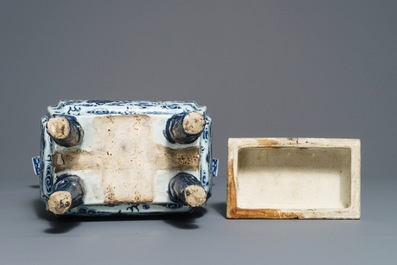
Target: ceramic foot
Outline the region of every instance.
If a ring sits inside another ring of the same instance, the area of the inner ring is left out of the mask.
[[[174,143],[184,144],[188,144],[193,142],[199,137],[205,126],[205,119],[203,115],[197,112],[191,112],[189,113],[185,113],[177,114],[173,116],[167,121],[166,131],[166,136],[169,142]]]
[[[48,201],[48,207],[50,211],[57,215],[61,215],[68,211],[70,208],[72,204],[72,196],[69,192],[65,191],[58,191],[53,193],[52,193]]]
[[[72,117],[62,116],[56,116],[49,119],[47,125],[47,132],[56,143],[62,146],[68,147],[76,145],[80,143],[82,139],[82,130],[80,126],[76,120]]]
[[[207,196],[206,192],[199,181],[193,175],[186,173],[180,173],[172,178],[169,184],[169,190],[170,198],[172,201],[193,207],[197,207],[201,206],[206,202]]]
[[[84,189],[80,179],[78,176],[70,175],[63,175],[59,177],[57,181],[54,186],[54,192],[49,196],[48,204],[49,210],[55,214],[59,215],[63,214],[72,208],[77,206],[82,203],[82,199],[84,195]]]

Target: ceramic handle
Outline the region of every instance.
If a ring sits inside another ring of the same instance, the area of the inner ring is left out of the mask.
[[[172,201],[193,207],[198,207],[203,205],[206,201],[207,195],[199,180],[192,175],[187,173],[179,173],[170,180],[169,185],[169,194]]]
[[[80,177],[73,175],[63,175],[57,178],[59,179],[54,185],[54,192],[50,196],[48,202],[48,206],[50,211],[58,215],[63,214],[72,208],[76,207],[82,203],[82,199],[84,195],[84,189]]]
[[[80,125],[73,116],[54,116],[48,120],[47,126],[47,131],[50,136],[57,144],[62,146],[69,147],[76,145],[80,143],[83,137],[83,131]]]
[[[190,113],[183,112],[185,113],[176,114],[171,117],[167,122],[165,133],[167,140],[172,143],[188,144],[193,142],[199,137],[205,126],[205,119],[203,115],[197,112],[188,112]]]

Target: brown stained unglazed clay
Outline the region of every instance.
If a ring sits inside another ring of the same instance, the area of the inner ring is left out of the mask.
[[[205,121],[203,115],[199,113],[195,112],[191,112],[184,117],[183,122],[183,129],[186,134],[194,135],[202,132],[204,128],[205,124]]]
[[[66,191],[59,191],[52,193],[48,201],[48,204],[49,210],[55,214],[59,215],[63,214],[67,211],[68,211],[72,204],[72,197],[70,193]]]
[[[195,185],[191,185],[187,187],[186,187],[184,191],[184,195],[185,197],[186,203],[192,207],[197,207],[203,205],[206,201],[207,195],[205,191],[202,186]]]
[[[152,190],[154,176],[157,170],[170,170],[185,171],[198,170],[199,162],[199,151],[197,147],[190,147],[182,148],[177,150],[157,144],[150,137],[151,134],[150,117],[143,115],[137,115],[133,116],[101,117],[95,117],[93,121],[93,128],[96,132],[94,136],[94,140],[90,151],[85,150],[67,149],[60,151],[54,153],[54,159],[55,172],[61,172],[67,170],[89,170],[102,177],[102,186],[106,193],[104,203],[108,204],[121,203],[130,203],[149,202],[153,201]],[[147,146],[153,146],[156,148],[147,148]]]
[[[66,118],[61,116],[57,116],[57,117],[50,118],[47,124],[47,129],[49,134],[56,139],[64,139],[68,137],[70,133],[70,127],[69,122]]]

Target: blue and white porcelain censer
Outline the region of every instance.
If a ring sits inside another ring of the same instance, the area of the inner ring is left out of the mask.
[[[78,215],[147,214],[154,214],[188,212],[197,207],[204,206],[211,193],[212,177],[216,175],[218,163],[211,155],[211,119],[206,112],[206,107],[198,106],[195,102],[187,101],[115,101],[81,100],[62,100],[55,106],[48,107],[48,114],[42,118],[41,155],[33,159],[36,172],[40,177],[41,198],[45,201],[48,210],[57,215],[73,214]]]

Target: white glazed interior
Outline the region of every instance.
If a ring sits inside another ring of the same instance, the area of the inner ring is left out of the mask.
[[[293,210],[312,209],[324,209],[347,208],[351,203],[351,150],[347,148],[333,148],[329,147],[315,148],[285,147],[246,147],[238,150],[237,181],[237,207],[247,209],[289,209]]]

